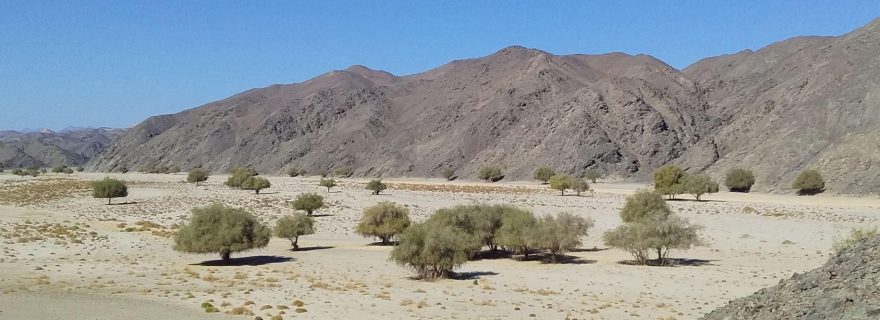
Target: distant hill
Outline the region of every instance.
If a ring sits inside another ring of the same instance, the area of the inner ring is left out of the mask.
[[[448,167],[464,177],[474,177],[481,165],[501,165],[509,178],[528,178],[535,166],[548,165],[573,175],[592,169],[623,177],[645,178],[658,165],[678,163],[691,172],[707,172],[719,179],[731,167],[754,168],[758,179],[755,190],[785,192],[798,171],[813,167],[825,173],[830,192],[871,193],[880,182],[880,107],[880,30],[876,21],[840,37],[801,37],[779,42],[763,49],[704,59],[680,71],[651,56],[614,53],[599,55],[555,55],[539,50],[513,46],[481,58],[454,61],[422,73],[402,77],[360,66],[333,71],[304,82],[255,89],[176,114],[151,117],[125,133],[88,166],[104,171],[132,169],[150,165],[204,166],[219,172],[241,164],[266,172],[279,172],[292,165],[314,172],[350,167],[358,176],[437,176]]]
[[[64,129],[60,132],[53,132],[49,130],[22,132],[8,130],[0,132],[0,166],[7,168],[15,168],[32,166],[45,167],[60,165],[79,166],[86,164],[90,159],[103,152],[106,147],[117,137],[123,134],[124,130],[120,129],[99,128],[95,129],[89,128]]]

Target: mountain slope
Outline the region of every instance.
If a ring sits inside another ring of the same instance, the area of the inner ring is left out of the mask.
[[[574,174],[592,168],[625,174],[644,173],[679,156],[708,132],[714,123],[705,115],[707,106],[695,94],[698,88],[679,71],[651,57],[620,54],[557,56],[531,48],[509,47],[482,58],[456,61],[423,73],[401,77],[359,66],[331,72],[300,84],[278,85],[254,90],[173,115],[153,117],[129,131],[108,149],[107,153],[89,164],[97,170],[133,169],[150,164],[174,164],[185,168],[201,164],[213,170],[224,170],[236,165],[248,165],[264,171],[277,172],[289,164],[316,172],[350,165],[357,175],[414,176],[434,176],[449,167],[466,176],[484,165],[503,165],[509,177],[526,178],[537,164],[546,164]]]
[[[869,193],[880,181],[880,149],[876,146],[880,133],[880,39],[880,19],[840,37],[799,37],[777,43],[754,52],[746,51],[731,55],[705,59],[686,68],[683,72],[706,90],[705,96],[710,105],[710,115],[724,122],[713,137],[720,159],[708,169],[718,173],[735,166],[753,168],[758,178],[758,189],[784,191],[800,170],[814,167],[824,173],[829,190],[842,193]]]
[[[59,165],[79,166],[83,165],[96,156],[103,152],[106,147],[117,137],[123,134],[123,130],[119,129],[97,128],[98,129],[83,128],[66,130],[60,132],[42,131],[25,132],[7,131],[0,132],[0,167],[11,168],[27,167],[31,166],[44,167]]]

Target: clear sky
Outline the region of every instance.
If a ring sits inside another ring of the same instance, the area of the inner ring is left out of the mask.
[[[704,57],[761,47],[797,35],[839,35],[865,24],[880,15],[880,1],[823,1],[811,0],[789,1],[426,1],[110,1],[104,2],[0,0],[0,129],[43,128],[59,129],[69,126],[129,127],[152,115],[172,113],[221,99],[248,89],[274,84],[299,82],[331,70],[360,64],[402,75],[423,71],[456,59],[484,56],[514,43],[559,54],[620,52],[650,54],[680,69]]]

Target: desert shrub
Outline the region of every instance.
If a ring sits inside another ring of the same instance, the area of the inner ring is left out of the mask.
[[[494,240],[497,245],[510,251],[515,254],[521,254],[525,260],[532,248],[530,241],[537,221],[533,213],[524,209],[514,208],[510,208],[509,210],[505,210],[501,216],[500,227],[495,233]]]
[[[550,263],[557,263],[558,256],[574,249],[581,244],[581,238],[587,234],[587,230],[593,226],[593,220],[577,216],[563,211],[556,216],[546,216],[538,220],[528,241],[532,247],[547,250],[550,254]]]
[[[325,187],[327,188],[327,192],[330,192],[330,189],[333,187],[337,186],[337,184],[335,180],[331,178],[327,178],[323,179],[320,179],[319,184],[320,186]]]
[[[51,171],[54,173],[60,173],[65,172],[63,171],[68,168],[67,167],[66,165],[60,165],[52,168]]]
[[[726,173],[724,184],[731,192],[749,192],[751,188],[755,182],[755,178],[752,172],[744,169],[735,168],[730,170]]]
[[[40,175],[40,171],[36,169],[31,168],[28,168],[24,169],[15,169],[11,172],[15,175],[22,176],[22,177],[27,176],[31,176],[35,177],[39,175]]]
[[[200,168],[197,168],[190,170],[187,176],[187,182],[192,183],[196,183],[196,185],[207,180],[209,176],[208,172],[205,170]]]
[[[252,176],[247,178],[241,182],[240,188],[246,190],[254,190],[257,195],[263,189],[271,187],[271,183],[265,178],[257,176]]]
[[[717,193],[719,190],[719,184],[706,175],[686,175],[681,182],[682,187],[685,192],[694,196],[697,201],[699,201],[702,195],[710,193]]]
[[[659,219],[664,219],[672,213],[662,196],[658,193],[646,190],[641,190],[626,198],[625,204],[620,213],[620,216],[624,223],[632,222],[654,218]]]
[[[495,233],[501,226],[501,217],[505,211],[510,210],[515,207],[503,205],[473,204],[467,205],[457,205],[451,208],[443,208],[436,211],[428,220],[434,223],[453,226],[472,236],[481,243],[478,249],[484,245],[488,246],[493,251],[497,249],[494,239]]]
[[[596,170],[589,170],[584,173],[583,178],[587,179],[588,180],[592,183],[594,183],[603,176],[602,173]]]
[[[558,174],[560,175],[555,175],[550,178],[550,188],[555,190],[559,190],[561,193],[561,195],[564,195],[564,190],[572,188],[572,178],[567,175]]]
[[[390,202],[381,202],[373,206],[366,208],[360,221],[356,227],[356,233],[366,237],[378,237],[383,245],[387,245],[394,236],[400,233],[410,225],[409,209],[401,205]]]
[[[70,168],[64,168],[62,171],[62,173],[67,174],[73,174],[74,172],[74,170]],[[2,172],[1,170],[0,172]]]
[[[180,168],[178,166],[174,165],[167,168],[166,173],[178,173],[180,172]]]
[[[307,174],[305,170],[300,170],[299,168],[295,167],[291,167],[287,170],[287,174],[291,177],[294,177]]]
[[[383,183],[380,179],[373,179],[366,184],[366,188],[364,188],[371,191],[375,195],[382,193],[380,192],[387,189],[387,185]]]
[[[590,191],[590,187],[588,183],[588,182],[583,179],[579,178],[572,178],[571,185],[571,189],[575,191],[577,196],[579,196],[583,192]]]
[[[797,195],[811,195],[823,192],[825,187],[825,183],[820,173],[816,170],[803,170],[797,177],[792,184],[792,188],[797,190]]]
[[[49,171],[45,168],[42,168],[38,171],[42,174],[45,174]]]
[[[479,169],[479,178],[487,182],[495,182],[499,181],[504,178],[503,172],[501,168],[496,166],[484,166]]]
[[[298,213],[294,213],[293,215],[280,218],[276,223],[274,230],[276,236],[289,239],[294,250],[299,249],[298,243],[298,239],[300,236],[313,234],[315,233],[314,224],[314,219],[306,214]]]
[[[853,228],[850,232],[849,236],[843,239],[835,239],[832,247],[835,252],[839,253],[847,249],[852,247],[862,240],[868,239],[880,236],[880,233],[876,227],[871,229]]]
[[[348,166],[346,166],[335,169],[333,173],[335,177],[345,178],[350,177],[352,176],[354,171],[352,167]]]
[[[240,252],[255,248],[265,247],[269,242],[271,235],[270,229],[258,221],[254,216],[243,209],[228,207],[221,204],[215,204],[205,207],[192,209],[192,216],[188,224],[179,229],[174,238],[174,250],[189,253],[218,253],[224,261],[229,262],[230,254],[234,252]]]
[[[535,169],[533,173],[533,178],[536,180],[540,181],[545,184],[551,179],[550,178],[556,174],[554,170],[551,168],[546,166],[542,166]]]
[[[127,185],[124,181],[113,179],[109,177],[106,177],[102,180],[94,181],[91,183],[92,191],[92,196],[95,198],[108,198],[108,205],[111,204],[112,198],[121,197],[126,197],[128,194]]]
[[[236,167],[231,171],[230,175],[227,180],[224,184],[229,187],[236,188],[241,188],[242,183],[249,178],[258,175],[256,171],[252,169],[244,167]]]
[[[606,245],[623,249],[631,254],[638,264],[646,264],[651,251],[657,252],[657,264],[665,264],[670,249],[688,249],[693,246],[703,245],[697,233],[703,227],[691,224],[686,219],[673,215],[660,194],[648,191],[640,191],[626,199],[626,203],[620,213],[623,224],[603,234],[603,239]]]
[[[456,178],[455,171],[456,170],[450,169],[445,169],[442,173],[443,177],[448,181],[451,181],[455,179]]]
[[[76,170],[78,172],[83,172],[85,170],[84,167],[77,167]]]
[[[390,260],[398,264],[412,269],[415,273],[417,278],[431,281],[440,278],[446,278],[451,276],[453,271],[462,265],[471,257],[472,253],[478,250],[481,244],[461,229],[453,226],[434,222],[427,222],[411,225],[400,234],[398,244],[390,253]]]
[[[654,171],[653,176],[655,191],[659,192],[660,194],[668,196],[673,199],[679,194],[683,193],[683,189],[681,185],[681,180],[685,175],[684,171],[677,166],[669,164],[671,165],[665,165]]]
[[[304,193],[297,196],[293,203],[293,209],[305,211],[310,216],[317,210],[324,207],[323,197],[314,193]]]

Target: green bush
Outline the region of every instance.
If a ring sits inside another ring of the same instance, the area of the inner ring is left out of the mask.
[[[327,192],[329,193],[331,188],[337,186],[337,184],[335,180],[331,178],[327,178],[325,179],[320,179],[319,184],[320,186],[325,187],[327,188]]]
[[[299,170],[301,169],[294,167],[292,167],[287,170],[287,174],[291,177],[294,177],[307,174],[305,170]]]
[[[383,245],[388,245],[393,237],[405,230],[411,223],[409,216],[409,211],[406,207],[390,202],[381,202],[373,206],[366,208],[360,221],[356,227],[356,233],[365,237],[378,237]]]
[[[324,207],[323,197],[314,193],[304,193],[297,196],[293,203],[293,209],[305,211],[310,216],[317,210]]]
[[[77,167],[76,170],[78,172],[82,172],[84,171],[84,167]]]
[[[620,214],[623,224],[605,233],[603,239],[606,245],[623,249],[631,254],[638,264],[646,264],[651,250],[657,253],[657,264],[666,264],[668,254],[671,249],[687,249],[693,246],[703,245],[697,233],[703,227],[691,224],[685,219],[673,215],[660,194],[647,191],[640,191],[626,199],[626,203]]]
[[[681,180],[685,175],[684,171],[675,165],[665,165],[655,170],[653,174],[655,191],[659,192],[660,194],[668,196],[673,199],[679,194],[683,193],[684,191],[681,185]]]
[[[797,195],[812,195],[824,192],[825,187],[825,183],[820,173],[816,170],[803,170],[797,177],[792,184],[792,188],[797,190]]]
[[[571,182],[571,188],[575,191],[577,196],[580,196],[582,192],[590,191],[591,190],[589,184],[584,180],[580,178],[573,178]]]
[[[232,170],[226,182],[224,184],[229,187],[236,188],[241,188],[242,183],[249,178],[258,175],[256,171],[252,169],[244,167],[237,167]]]
[[[479,178],[487,182],[495,182],[499,181],[504,178],[504,175],[502,169],[496,166],[484,166],[479,169]]]
[[[271,183],[265,178],[256,176],[251,176],[242,181],[240,187],[244,190],[254,190],[257,195],[263,189],[271,187]]]
[[[750,191],[755,182],[755,178],[752,172],[744,169],[735,168],[728,171],[726,174],[724,185],[732,192],[746,192],[746,193]]]
[[[451,181],[455,179],[456,178],[455,171],[456,170],[450,169],[445,169],[442,174],[443,174],[443,176],[447,181]]]
[[[850,232],[849,237],[842,239],[835,239],[833,243],[833,249],[837,254],[847,249],[852,247],[862,240],[869,239],[880,236],[880,233],[876,227],[871,229],[853,228]]]
[[[560,174],[552,176],[549,180],[550,184],[550,188],[555,190],[559,190],[563,196],[566,189],[570,189],[572,186],[572,178],[569,176]]]
[[[108,198],[108,205],[111,204],[112,198],[121,197],[125,197],[128,195],[127,186],[124,181],[113,179],[109,177],[106,177],[102,180],[91,182],[92,192],[92,196],[95,198]]]
[[[187,176],[187,182],[192,183],[196,183],[197,186],[202,182],[206,181],[208,179],[209,175],[207,171],[203,169],[199,168],[195,168],[190,171]]]
[[[542,167],[536,168],[533,173],[533,178],[536,180],[540,181],[544,184],[546,184],[550,178],[557,174],[555,172],[552,168],[544,166],[543,166]]]
[[[352,177],[354,170],[349,166],[343,166],[345,167],[341,167],[334,170],[334,176],[342,178]]]
[[[383,183],[380,179],[373,179],[366,184],[366,188],[365,189],[372,191],[373,194],[376,195],[380,194],[382,191],[387,189],[387,185]]]
[[[530,252],[533,248],[530,242],[537,220],[532,212],[523,209],[511,207],[503,212],[500,222],[501,225],[495,233],[494,240],[497,245],[515,254],[523,255],[523,259],[527,259]]]
[[[315,233],[314,224],[315,222],[313,218],[305,214],[299,213],[294,213],[293,215],[280,218],[276,223],[274,230],[276,236],[289,239],[294,250],[299,249],[298,242],[298,238],[301,236],[313,234]]]
[[[495,234],[501,225],[501,217],[505,211],[512,209],[514,207],[503,205],[473,204],[467,205],[457,205],[451,208],[443,208],[436,211],[429,219],[430,222],[439,224],[448,225],[455,227],[474,237],[481,245],[476,248],[480,249],[484,244],[494,251],[497,247],[494,241]]]
[[[74,172],[74,170],[70,168],[64,168],[62,172],[65,174],[73,174]],[[2,172],[1,170],[0,172]]]
[[[593,220],[577,216],[563,211],[556,216],[546,216],[538,220],[535,225],[529,241],[531,247],[547,250],[550,254],[550,262],[555,264],[558,260],[558,256],[570,251],[581,245],[582,237],[587,234],[587,230],[593,226]]]
[[[588,180],[592,183],[594,183],[603,176],[601,172],[594,170],[589,170],[584,173],[583,177]]]
[[[706,175],[686,175],[681,182],[682,187],[685,192],[694,196],[697,201],[700,201],[702,195],[710,193],[717,193],[719,190],[719,184]]]
[[[51,171],[54,173],[60,173],[65,172],[63,171],[68,168],[67,167],[66,165],[60,165],[52,168]]]
[[[426,222],[411,225],[399,235],[398,245],[393,248],[390,254],[390,260],[398,264],[412,269],[416,273],[416,278],[431,281],[436,279],[450,277],[455,269],[464,264],[482,244],[461,229],[453,226],[434,222]]]
[[[189,253],[218,253],[225,262],[230,261],[230,254],[234,252],[240,252],[256,248],[265,247],[269,242],[271,235],[270,229],[258,221],[254,216],[243,209],[227,207],[221,204],[214,204],[207,207],[193,208],[191,220],[177,232],[174,238],[174,250]]]

